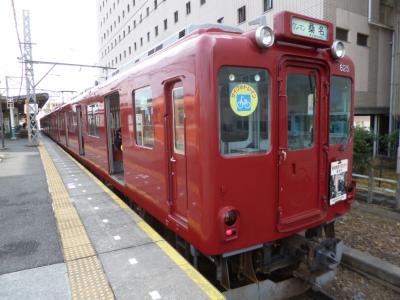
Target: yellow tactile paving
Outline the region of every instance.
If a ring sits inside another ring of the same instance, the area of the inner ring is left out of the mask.
[[[71,289],[72,299],[115,299],[99,261],[81,222],[78,214],[71,200],[60,176],[46,149],[40,145],[39,150],[46,174],[50,194],[52,198],[52,204],[62,245],[64,257],[67,263],[68,273]]]
[[[80,245],[69,248],[65,248],[64,251],[64,256],[66,260],[66,261],[70,261],[78,259],[92,256],[96,255],[94,250],[91,244],[83,244],[85,245]]]
[[[72,299],[80,299],[84,300],[89,299],[114,299],[113,295],[110,291],[108,283],[106,279],[99,261],[96,256],[91,256],[91,257],[79,259],[67,262],[68,271],[71,285],[72,295]]]

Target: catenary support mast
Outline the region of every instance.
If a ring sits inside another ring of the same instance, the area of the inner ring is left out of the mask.
[[[30,26],[30,14],[29,10],[23,10],[24,47],[23,46],[24,52],[24,62],[26,82],[27,108],[27,115],[28,133],[29,145],[33,146],[37,146],[39,143],[39,137],[37,119],[37,104],[35,90],[34,77],[34,73],[32,59],[32,48]]]

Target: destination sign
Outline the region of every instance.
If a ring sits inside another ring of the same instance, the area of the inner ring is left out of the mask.
[[[291,23],[292,31],[293,34],[310,38],[326,41],[328,40],[328,26],[323,24],[302,19],[294,17],[293,16],[291,20],[292,24]]]

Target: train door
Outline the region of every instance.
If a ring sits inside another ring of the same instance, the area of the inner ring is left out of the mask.
[[[68,133],[69,135],[68,126],[68,116],[67,112],[64,112],[64,120],[65,136],[65,141],[67,148],[69,145],[69,138]]]
[[[327,184],[323,159],[326,159],[322,152],[322,144],[327,138],[324,112],[326,112],[326,99],[321,96],[322,87],[321,83],[324,77],[324,69],[305,64],[296,65],[286,64],[280,74],[279,83],[279,168],[279,221],[278,229],[282,231],[289,231],[308,222],[312,223],[323,216],[323,206],[322,195],[325,191],[322,187]]]
[[[124,181],[123,155],[122,136],[121,132],[120,115],[120,101],[119,94],[118,93],[105,97],[106,115],[108,152],[109,172],[112,176],[114,178],[119,181]]]
[[[84,147],[84,143],[82,125],[82,110],[80,105],[76,106],[77,121],[78,133],[79,154],[81,155],[85,155]]]
[[[187,183],[186,179],[187,167],[185,145],[185,119],[184,96],[184,91],[182,83],[179,81],[169,85],[166,91],[166,96],[168,116],[167,128],[168,136],[168,141],[169,175],[170,197],[172,213],[175,216],[185,221],[187,212]]]

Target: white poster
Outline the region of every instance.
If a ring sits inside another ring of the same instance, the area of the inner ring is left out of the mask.
[[[334,204],[347,198],[346,189],[346,180],[348,169],[348,159],[344,159],[346,160],[335,161],[331,163],[330,176],[330,205],[334,205]]]

